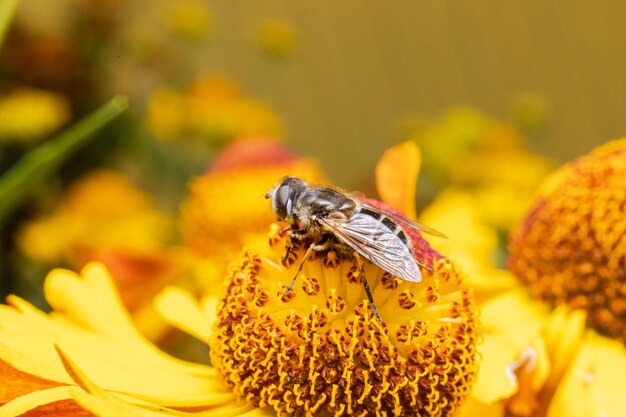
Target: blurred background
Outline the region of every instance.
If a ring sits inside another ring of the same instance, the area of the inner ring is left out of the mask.
[[[145,300],[168,282],[182,283],[196,289],[208,285],[198,276],[221,276],[225,267],[217,262],[252,241],[249,230],[265,230],[272,217],[262,191],[285,173],[295,173],[376,195],[374,168],[385,150],[407,139],[419,145],[423,159],[417,190],[417,208],[442,207],[438,213],[464,205],[444,190],[467,191],[479,206],[480,221],[494,230],[493,263],[500,266],[507,232],[520,217],[538,182],[556,165],[626,133],[626,3],[618,1],[518,2],[397,1],[385,3],[357,0],[298,3],[279,0],[168,1],[76,0],[1,0],[2,40],[0,52],[0,160],[1,294],[18,293],[42,305],[41,280],[52,267],[80,268],[87,260],[102,260],[118,275],[120,286],[128,285],[125,301],[139,312]],[[445,234],[453,235],[454,226],[442,224]],[[440,207],[442,195],[454,202]],[[520,200],[520,209],[511,209],[511,201]]]

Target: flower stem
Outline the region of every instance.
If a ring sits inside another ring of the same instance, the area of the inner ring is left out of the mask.
[[[0,46],[1,48],[5,35],[8,30],[19,0],[2,0],[0,3]]]
[[[93,137],[93,133],[121,114],[128,106],[127,97],[117,96],[57,136],[44,143],[28,153],[0,178],[0,229],[3,227],[9,215],[23,200],[46,176],[52,173],[70,156]]]

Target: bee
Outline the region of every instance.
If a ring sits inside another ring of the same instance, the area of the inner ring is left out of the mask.
[[[414,258],[412,251],[413,244],[405,230],[412,229],[446,238],[443,234],[427,226],[409,220],[392,212],[370,205],[354,194],[346,193],[333,188],[310,185],[301,179],[293,176],[287,176],[264,195],[266,199],[271,199],[273,209],[279,221],[288,222],[291,240],[313,239],[313,243],[308,247],[296,273],[286,291],[290,292],[304,264],[313,251],[321,251],[338,244],[341,249],[355,253],[358,264],[359,255],[396,277],[409,282],[420,282],[422,278],[421,268],[430,269]],[[380,320],[367,279],[362,279],[366,294],[376,316]]]

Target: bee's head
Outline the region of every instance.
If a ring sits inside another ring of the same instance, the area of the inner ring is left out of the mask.
[[[272,198],[272,207],[278,218],[278,220],[286,221],[292,224],[295,223],[294,215],[293,211],[295,203],[300,193],[306,189],[307,185],[304,181],[296,177],[287,176],[279,183],[266,193],[265,198]]]

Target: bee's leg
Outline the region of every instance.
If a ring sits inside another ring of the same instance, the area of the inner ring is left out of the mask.
[[[378,321],[382,323],[382,319],[377,310],[373,297],[371,290],[366,278],[363,267],[360,260],[360,256],[356,253],[354,254],[359,271],[362,275],[362,280],[365,292],[367,296],[369,302]]]
[[[315,251],[319,251],[323,250],[327,248],[329,243],[327,237],[323,237],[319,242],[314,242],[310,244],[305,253],[300,263],[297,271],[295,275],[285,291],[286,295],[291,291],[298,275],[299,275],[302,270],[304,264],[312,253]]]
[[[298,275],[299,275],[302,270],[304,264],[307,260],[308,258],[315,249],[315,243],[314,243],[310,245],[309,245],[300,263],[297,271],[292,280],[286,289],[285,292],[287,294],[291,291]]]
[[[432,273],[434,273],[434,269],[430,266],[424,264],[416,260],[416,262],[420,268],[425,269]]]
[[[281,259],[281,264],[285,265],[285,263],[289,257],[293,249],[293,245],[291,244],[290,244],[286,246],[286,250],[285,253]]]

